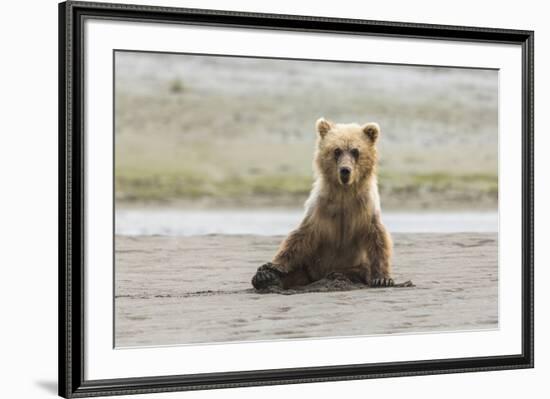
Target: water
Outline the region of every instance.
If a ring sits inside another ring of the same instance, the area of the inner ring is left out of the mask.
[[[142,235],[191,236],[199,235],[218,234],[239,235],[243,234],[264,235],[285,235],[299,224],[303,215],[303,210],[275,210],[271,209],[237,210],[191,210],[169,209],[116,209],[116,234],[133,236]],[[498,212],[385,212],[382,219],[391,233],[408,233],[412,232],[425,233],[486,232],[498,232]]]

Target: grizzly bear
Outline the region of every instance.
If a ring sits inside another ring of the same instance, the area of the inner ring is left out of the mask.
[[[314,161],[315,181],[310,195],[305,204],[305,215],[300,225],[286,237],[272,261],[259,267],[251,283],[257,290],[274,286],[286,289],[305,285],[327,277],[342,275],[353,282],[359,282],[372,286],[392,286],[391,265],[392,243],[391,238],[381,220],[381,211],[377,180],[377,141],[380,135],[380,129],[377,123],[355,124],[336,124],[322,118],[316,122],[317,140]]]

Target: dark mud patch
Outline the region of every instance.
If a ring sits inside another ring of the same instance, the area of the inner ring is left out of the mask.
[[[491,239],[481,239],[479,240],[474,241],[476,242],[469,243],[455,242],[454,245],[455,245],[462,248],[470,248],[481,247],[486,246],[486,245],[495,243],[495,240]]]
[[[386,287],[372,287],[362,283],[353,282],[342,275],[335,278],[325,278],[312,283],[308,285],[289,289],[284,289],[278,286],[274,286],[255,291],[262,294],[274,293],[284,295],[288,295],[312,293],[334,292],[360,290],[363,289],[376,289],[385,288],[389,289],[396,288],[404,288],[415,287],[415,285],[409,280],[402,283],[396,283],[392,286]]]
[[[234,290],[210,290],[187,292],[183,292],[175,294],[162,294],[150,295],[146,294],[124,295],[116,295],[115,298],[140,299],[149,299],[170,298],[175,299],[179,298],[200,297],[250,294],[267,294],[272,293],[284,295],[331,292],[350,291],[364,289],[374,289],[387,288],[385,289],[415,287],[411,280],[401,283],[396,283],[392,286],[382,287],[372,287],[362,283],[353,282],[346,278],[341,276],[334,278],[325,278],[305,286],[289,289],[285,289],[275,286],[259,290],[253,288]],[[288,308],[281,311],[286,311],[291,308]]]

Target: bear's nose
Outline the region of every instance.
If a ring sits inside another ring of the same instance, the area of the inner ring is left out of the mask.
[[[348,167],[343,167],[341,168],[340,169],[340,176],[343,182],[346,183],[349,179],[351,173],[351,169]]]

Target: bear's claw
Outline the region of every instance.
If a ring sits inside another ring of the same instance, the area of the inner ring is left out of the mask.
[[[389,278],[376,278],[378,279],[374,279],[370,280],[369,285],[369,286],[374,287],[389,287],[394,286],[394,282],[393,279]]]
[[[252,284],[255,288],[259,290],[273,286],[281,286],[282,282],[280,277],[284,274],[279,270],[270,262],[259,267],[256,273],[252,279]]]

